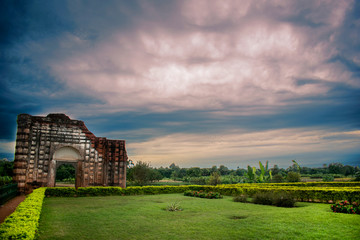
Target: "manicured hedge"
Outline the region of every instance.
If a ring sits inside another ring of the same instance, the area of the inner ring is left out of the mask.
[[[98,196],[121,195],[136,195],[155,194],[178,193],[182,193],[188,190],[197,189],[197,185],[186,185],[182,186],[155,186],[133,187],[122,188],[118,187],[80,187],[76,190],[75,188],[67,187],[61,187],[47,188],[46,193],[45,193],[47,197],[75,197]]]
[[[239,187],[246,186],[253,186],[255,185],[265,187],[272,187],[270,186],[279,187],[285,186],[304,187],[360,187],[360,182],[358,181],[356,182],[297,182],[277,183],[255,183],[257,184],[252,183],[232,184],[227,184],[227,186],[241,186]]]
[[[216,186],[202,185],[166,186],[129,187],[124,189],[119,187],[94,187],[78,188],[78,191],[74,188],[48,188],[46,191],[46,196],[51,197],[55,196],[62,197],[77,197],[96,196],[119,195],[136,195],[153,194],[176,193],[182,193],[189,190],[195,191],[214,192],[218,192],[224,195],[231,196],[245,194],[252,196],[257,193],[267,192],[282,193],[287,193],[291,194],[299,201],[320,201],[324,202],[340,200],[356,201],[360,199],[360,188],[356,187],[310,187],[282,186],[284,185],[275,186],[259,184],[239,184],[237,185],[220,185]]]
[[[195,191],[189,190],[184,192],[184,196],[197,197],[202,198],[215,199],[219,199],[224,197],[219,193],[217,192],[205,192],[201,190],[199,191]]]
[[[5,219],[4,223],[0,224],[0,239],[34,239],[38,228],[40,215],[41,213],[43,200],[45,193],[46,188],[40,188],[33,191],[33,193],[29,194],[25,200],[16,208],[15,212]]]

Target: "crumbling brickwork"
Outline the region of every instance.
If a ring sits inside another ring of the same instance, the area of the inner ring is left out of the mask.
[[[110,140],[101,137],[97,137],[87,129],[83,121],[76,120],[72,120],[64,114],[50,114],[45,117],[20,114],[17,120],[18,125],[14,166],[14,179],[18,184],[20,192],[26,192],[30,191],[34,188],[43,186],[50,187],[55,186],[56,168],[60,165],[65,163],[72,164],[76,170],[76,187],[97,186],[117,186],[126,187],[126,167],[127,155],[124,140]]]

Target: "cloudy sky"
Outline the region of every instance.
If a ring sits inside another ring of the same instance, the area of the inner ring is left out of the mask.
[[[173,162],[182,167],[224,165],[230,168],[255,166],[260,159],[287,168],[295,158],[301,166],[320,166],[334,162],[360,166],[360,2],[349,0],[270,1],[262,0],[191,0],[105,1],[20,1],[2,0],[0,4],[0,110],[0,157],[13,158],[17,114],[24,113],[35,115],[62,112],[74,119],[82,120],[95,135],[112,139],[126,139],[129,159],[150,162],[153,167],[168,166]]]

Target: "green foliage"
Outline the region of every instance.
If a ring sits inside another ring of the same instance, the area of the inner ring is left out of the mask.
[[[301,181],[301,177],[300,173],[296,172],[291,172],[293,171],[289,172],[288,171],[287,177],[287,181],[290,182],[299,182]]]
[[[259,192],[254,195],[252,199],[252,202],[256,204],[268,205],[272,205],[273,203],[273,193],[271,192]]]
[[[149,163],[138,161],[135,166],[129,169],[127,175],[127,179],[135,185],[139,185],[142,186],[147,184],[150,182],[157,181],[162,179],[162,176],[157,170],[150,167]]]
[[[231,172],[230,171],[226,166],[222,165],[220,165],[218,170],[220,174],[220,175],[225,176],[223,175],[227,175]]]
[[[273,205],[277,206],[278,207],[294,207],[296,202],[294,197],[290,194],[285,192],[281,192],[275,195],[274,194],[273,201]]]
[[[11,183],[12,181],[12,177],[8,176],[0,176],[0,186],[3,186]]]
[[[186,174],[189,177],[200,177],[201,175],[201,171],[199,167],[194,167],[187,169]]]
[[[259,192],[253,196],[253,203],[257,204],[268,205],[274,205],[278,207],[294,207],[296,202],[294,197],[290,194],[285,192],[273,193],[275,192]]]
[[[324,175],[322,178],[323,181],[325,182],[329,182],[334,181],[334,176],[332,175]]]
[[[210,185],[217,185],[221,183],[220,174],[218,172],[214,172],[212,173],[211,174],[208,182],[209,184]]]
[[[0,176],[7,176],[12,177],[13,175],[13,170],[14,162],[12,161],[8,161],[7,159],[3,159],[1,160],[0,161]]]
[[[35,190],[17,207],[15,212],[5,219],[4,223],[0,225],[0,233],[1,239],[34,239],[39,225],[39,220],[41,212],[44,195],[46,188],[40,188]]]
[[[62,180],[62,181],[66,183],[75,184],[75,178],[66,178]]]
[[[247,177],[249,182],[254,182],[255,184],[257,177],[256,173],[256,169],[257,168],[253,167],[248,166]]]
[[[76,190],[75,188],[71,187],[61,187],[47,188],[46,192],[46,196],[51,197],[76,197],[99,196],[122,195],[120,196],[129,195],[141,195],[154,194],[177,193],[181,193],[187,190],[197,188],[202,186],[190,185],[184,185],[182,186],[141,186],[143,187],[137,186],[124,188],[116,187],[80,187]]]
[[[56,175],[56,181],[64,181],[64,179],[74,178],[75,180],[75,167],[73,165],[69,164],[62,164],[57,168]]]
[[[223,165],[218,166],[213,166],[210,168],[201,168],[197,167],[187,168],[181,168],[173,163],[168,167],[153,168],[149,166],[152,171],[149,175],[152,176],[148,182],[140,184],[137,182],[132,180],[132,168],[135,166],[130,161],[127,170],[127,178],[129,185],[145,185],[154,184],[155,181],[166,178],[170,178],[174,180],[187,182],[193,184],[209,184],[209,178],[212,173],[217,172],[221,175],[221,184],[245,183],[243,182],[252,183],[256,183],[271,182],[274,175],[281,174],[284,178],[288,172],[294,172],[301,173],[301,176],[313,178],[314,177],[321,178],[326,174],[332,174],[336,178],[348,176],[354,176],[358,171],[360,175],[360,167],[345,166],[338,164],[331,164],[328,166],[333,168],[333,165],[341,166],[339,174],[329,173],[329,170],[327,166],[319,168],[300,167],[300,165],[294,160],[292,160],[292,165],[286,169],[280,168],[275,164],[273,168],[269,169],[268,160],[265,165],[259,162],[259,169],[250,166],[246,169],[237,168],[236,170],[230,169]],[[274,182],[278,182],[279,180],[273,181]]]
[[[280,183],[284,182],[284,178],[281,174],[277,174],[273,176],[272,181],[274,183]]]
[[[18,194],[18,184],[16,183],[11,183],[6,185],[0,186],[0,205],[2,205],[8,201],[9,200],[17,196]]]
[[[243,194],[242,195],[238,195],[233,197],[233,201],[236,202],[241,202],[245,203],[248,202],[248,196]]]
[[[205,185],[207,180],[207,178],[205,177],[187,177],[189,178],[185,178],[184,181],[187,182],[192,183],[190,184],[201,185]]]
[[[296,171],[300,172],[300,168],[301,169],[298,163],[294,160],[292,160],[293,164],[295,167]]]
[[[220,176],[220,180],[222,184],[232,184],[241,183],[245,182],[245,178],[237,175],[226,175],[224,176]]]
[[[340,213],[356,214],[360,214],[360,210],[359,203],[357,202],[353,202],[352,204],[348,201],[344,200],[339,202],[338,202],[335,204],[330,206],[330,207],[333,212]]]
[[[197,191],[189,191],[191,190],[184,192],[184,196],[198,197],[200,198],[217,199],[223,198],[220,193],[216,192],[204,192],[203,190]]]
[[[261,183],[266,182],[270,182],[272,178],[272,172],[269,168],[268,170],[268,161],[266,162],[266,166],[263,165],[260,160],[259,162],[259,166],[260,168],[259,175],[257,175],[257,171],[255,167],[252,167],[248,166],[248,170],[247,175],[248,182],[250,182],[257,183],[255,182]]]
[[[175,203],[172,203],[168,206],[167,206],[166,210],[169,211],[181,211],[183,210],[180,205],[181,204],[177,202],[173,202]]]
[[[360,181],[360,172],[358,172],[355,174],[355,178],[354,181]]]
[[[268,161],[266,161],[266,165],[265,168],[261,162],[260,160],[259,162],[260,170],[260,174],[258,178],[258,182],[262,183],[263,182],[270,182],[272,178],[272,171],[268,169]]]

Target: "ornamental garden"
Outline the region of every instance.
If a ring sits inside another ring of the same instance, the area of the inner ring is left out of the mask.
[[[77,189],[70,187],[41,188],[35,189],[17,209],[0,227],[0,236],[4,239],[142,239],[288,239],[359,239],[360,220],[358,200],[360,199],[360,182],[317,182],[305,183],[295,183],[230,184],[224,185],[138,186],[124,188],[116,187],[81,187]],[[295,203],[289,205],[289,201]]]

